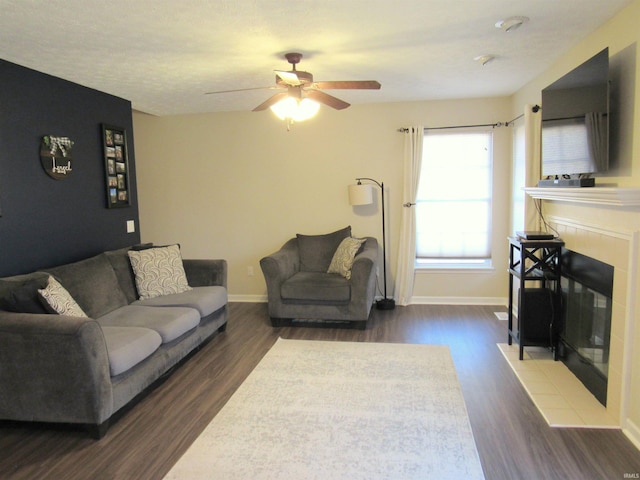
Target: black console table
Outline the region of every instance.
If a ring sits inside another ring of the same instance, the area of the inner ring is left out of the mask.
[[[514,338],[519,344],[519,357],[522,361],[525,346],[544,346],[554,350],[554,355],[557,360],[557,330],[560,317],[561,279],[561,252],[564,242],[558,238],[550,240],[528,240],[517,237],[509,237],[509,294],[508,317],[508,344],[511,345]],[[514,277],[519,281],[517,308],[517,325],[514,325],[513,307],[514,303]]]

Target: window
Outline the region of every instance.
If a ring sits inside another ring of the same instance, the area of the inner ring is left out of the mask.
[[[421,172],[416,203],[416,266],[445,268],[490,266],[491,251],[492,131],[465,130],[425,131]]]
[[[554,175],[588,173],[597,170],[593,164],[589,150],[589,141],[586,122],[584,118],[575,118],[573,119],[547,120],[543,123],[542,140],[542,156],[544,160],[542,175]]]

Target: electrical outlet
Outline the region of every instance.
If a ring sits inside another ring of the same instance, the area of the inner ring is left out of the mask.
[[[134,233],[135,231],[135,221],[133,220],[128,220],[126,223],[127,234],[128,233]]]
[[[254,270],[253,266],[248,266],[247,269],[247,275],[250,277],[254,276]]]

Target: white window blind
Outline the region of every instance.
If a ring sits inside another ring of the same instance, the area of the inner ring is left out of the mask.
[[[543,125],[542,156],[545,160],[543,166],[543,175],[554,175],[588,173],[596,170],[590,158],[588,133],[584,118],[575,118],[545,121]]]
[[[443,130],[439,131],[425,131],[423,147],[423,159],[416,203],[416,256],[419,261],[432,260],[435,264],[450,261],[464,263],[471,261],[490,259],[492,168],[492,131]]]

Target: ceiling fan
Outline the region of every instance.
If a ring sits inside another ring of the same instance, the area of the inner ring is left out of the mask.
[[[292,66],[292,71],[282,71],[276,70],[276,87],[262,87],[210,92],[208,94],[224,93],[242,91],[262,89],[282,89],[287,91],[277,93],[253,109],[253,111],[263,111],[290,97],[299,101],[305,98],[310,99],[338,110],[348,108],[350,104],[340,99],[321,91],[331,89],[381,89],[381,84],[375,80],[353,81],[326,81],[314,82],[312,73],[297,70],[296,66],[302,58],[302,53],[288,53],[284,56]]]

